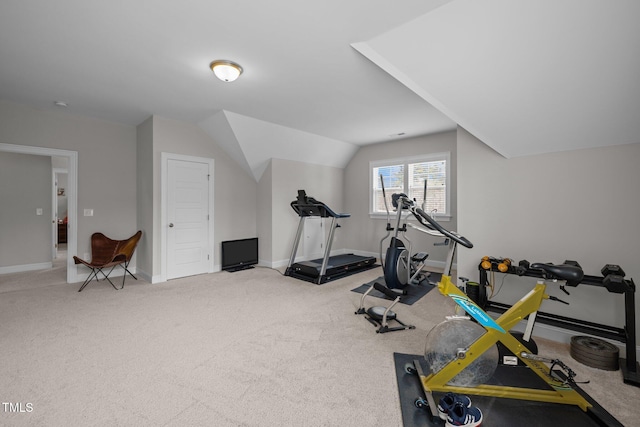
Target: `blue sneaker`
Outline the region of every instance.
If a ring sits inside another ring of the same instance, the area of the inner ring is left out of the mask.
[[[482,412],[476,407],[467,407],[463,404],[457,401],[450,410],[444,427],[456,427],[460,426],[469,427],[476,427],[481,425],[483,417],[482,416]]]
[[[456,402],[460,403],[468,408],[471,407],[471,401],[469,397],[465,395],[460,395],[448,392],[441,398],[437,406],[438,414],[442,420],[446,420],[450,410],[451,410]]]

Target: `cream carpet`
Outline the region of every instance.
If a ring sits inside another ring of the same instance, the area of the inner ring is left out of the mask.
[[[396,310],[403,321],[416,325],[416,329],[379,335],[363,317],[354,315],[361,295],[349,290],[380,275],[378,268],[319,286],[283,276],[279,271],[261,268],[234,273],[222,272],[152,284],[128,278],[124,289],[116,292],[107,282],[92,283],[81,293],[76,292],[80,284],[64,284],[64,268],[57,267],[49,271],[0,275],[0,340],[2,351],[0,400],[7,403],[31,404],[32,411],[12,412],[0,406],[0,425],[15,426],[402,426],[392,353],[422,354],[426,332],[453,312],[452,303],[434,290],[412,306],[398,306]],[[586,367],[570,358],[567,345],[537,339],[541,355],[560,358],[578,373],[578,380],[592,380],[581,387],[626,426],[638,425],[640,388],[624,385],[620,371],[608,372]],[[368,302],[383,302],[374,298]]]

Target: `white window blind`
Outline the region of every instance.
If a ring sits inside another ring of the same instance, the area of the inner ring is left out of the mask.
[[[383,200],[381,176],[383,180],[389,209],[392,210],[391,197],[393,193],[404,193],[414,200],[419,207],[423,207],[425,184],[427,182],[427,198],[424,210],[428,213],[433,213],[437,216],[449,216],[449,197],[448,178],[449,153],[439,153],[423,157],[372,162],[370,166],[370,175],[372,183],[370,213],[375,214],[386,214],[384,199]]]

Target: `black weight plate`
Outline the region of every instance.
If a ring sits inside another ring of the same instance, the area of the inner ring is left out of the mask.
[[[592,351],[586,351],[574,346],[570,351],[573,356],[573,354],[594,360],[598,360],[605,361],[611,360],[618,357],[614,354],[605,352],[599,353],[595,353]]]
[[[619,349],[614,345],[600,339],[586,336],[574,336],[571,339],[570,355],[576,360],[588,366],[605,370],[617,370],[619,367]]]
[[[618,359],[608,358],[610,359],[602,358],[597,358],[586,356],[578,352],[571,351],[571,357],[580,362],[588,366],[594,367],[605,370],[616,370],[619,368],[619,364]]]
[[[598,360],[591,358],[585,357],[581,355],[577,354],[571,354],[571,357],[575,360],[585,365],[605,370],[617,370],[619,367],[619,362],[616,360]]]
[[[572,356],[574,360],[575,360],[584,365],[588,366],[602,370],[609,371],[617,371],[619,368],[619,364],[612,361],[608,362],[596,361],[589,359],[583,358],[576,356]]]
[[[586,336],[573,336],[571,339],[571,345],[576,347],[579,351],[581,349],[587,352],[593,352],[594,354],[607,353],[613,353],[618,354],[620,350],[616,346],[606,341],[597,338]]]

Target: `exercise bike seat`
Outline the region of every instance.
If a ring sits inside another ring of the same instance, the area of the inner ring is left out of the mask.
[[[555,265],[551,263],[533,263],[529,268],[543,270],[545,279],[551,279],[564,280],[570,286],[576,286],[581,282],[584,277],[584,273],[581,267],[575,265],[565,264]]]

